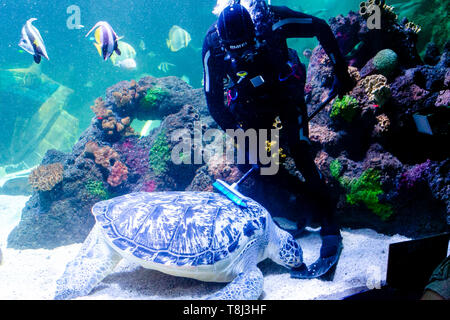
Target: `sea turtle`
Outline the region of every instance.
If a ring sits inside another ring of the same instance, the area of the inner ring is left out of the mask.
[[[57,282],[56,299],[68,299],[88,295],[95,286],[111,273],[122,258],[136,262],[145,268],[157,270],[167,274],[210,282],[231,282],[209,298],[214,299],[257,299],[263,291],[263,275],[256,265],[267,258],[287,268],[295,268],[302,265],[302,251],[300,246],[289,233],[279,228],[273,221],[268,211],[255,201],[247,198],[247,207],[238,206],[220,193],[206,192],[156,192],[152,193],[138,192],[100,202],[94,205],[92,210],[96,223],[74,260],[69,262],[63,275]]]

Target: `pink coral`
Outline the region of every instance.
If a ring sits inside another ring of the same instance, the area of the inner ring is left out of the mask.
[[[146,192],[154,192],[156,190],[157,186],[156,182],[152,180],[148,181],[146,181],[143,185],[141,189],[141,191]]]
[[[110,174],[107,180],[107,181],[111,186],[116,187],[118,186],[128,179],[128,169],[122,162],[118,161],[116,161],[111,169]]]

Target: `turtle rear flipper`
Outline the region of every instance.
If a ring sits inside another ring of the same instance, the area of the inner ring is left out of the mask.
[[[112,249],[104,240],[100,235],[100,230],[95,226],[83,244],[80,251],[74,260],[68,263],[62,277],[57,282],[57,287],[55,295],[55,300],[65,300],[88,295],[97,284],[110,274],[122,258],[119,254]]]
[[[222,289],[217,292],[208,298],[210,300],[257,300],[261,295],[263,291],[263,275],[259,268],[256,267],[256,266],[239,274],[235,279]]]

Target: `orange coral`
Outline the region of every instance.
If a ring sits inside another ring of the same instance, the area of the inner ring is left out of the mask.
[[[104,119],[102,122],[102,128],[106,130],[114,130],[117,122],[115,118],[113,117],[109,117],[108,119]]]
[[[118,161],[116,161],[110,171],[110,174],[107,180],[108,184],[109,184],[113,187],[116,187],[123,183],[123,182],[127,180],[128,176],[128,168],[122,162]]]
[[[95,159],[95,163],[100,165],[108,169],[112,166],[111,165],[112,160],[118,160],[119,158],[119,154],[113,149],[107,146],[103,147],[100,148],[96,142],[88,142],[85,146],[85,153],[89,153],[93,154]]]
[[[97,118],[106,118],[112,115],[112,110],[106,108],[105,103],[101,97],[100,97],[95,100],[95,105],[93,106],[91,106],[91,110],[95,113]]]
[[[32,187],[37,190],[42,191],[48,191],[52,190],[55,186],[63,180],[63,167],[62,163],[56,163],[54,164],[46,165],[42,165],[32,171],[29,177],[29,182]]]
[[[126,126],[130,125],[131,121],[130,117],[125,117],[127,118],[123,118],[121,121],[121,123],[125,126]]]
[[[122,107],[128,104],[134,97],[129,94],[128,92],[129,91],[125,89],[121,92],[113,92],[113,96],[115,99],[116,104],[118,107]]]
[[[94,154],[94,153],[99,147],[97,143],[93,141],[90,141],[86,143],[84,152],[87,153]]]
[[[112,93],[113,96],[115,100],[117,107],[121,108],[125,106],[131,102],[133,100],[138,100],[144,96],[147,91],[148,87],[146,86],[141,86],[134,80],[130,80],[128,88],[122,88],[122,91],[116,91]]]
[[[114,114],[113,110],[118,109],[122,109],[118,113],[122,115],[134,114],[133,108],[135,107],[137,101],[146,95],[149,86],[140,86],[134,79],[125,86],[117,91],[112,92],[112,96],[115,101],[115,107],[113,104],[110,109],[106,107],[105,103],[101,97],[95,100],[95,106],[91,107],[101,125],[101,129],[108,135],[113,137],[117,134],[126,137],[136,135],[135,131],[130,127],[132,120],[129,116],[122,118]]]

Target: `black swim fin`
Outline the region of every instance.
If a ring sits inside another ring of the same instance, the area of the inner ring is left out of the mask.
[[[301,268],[293,269],[291,271],[291,278],[304,279],[312,279],[317,278],[324,277],[331,271],[335,268],[340,257],[343,247],[341,239],[337,245],[337,249],[335,254],[330,256],[325,257],[321,256],[311,265],[306,269],[302,266]]]

